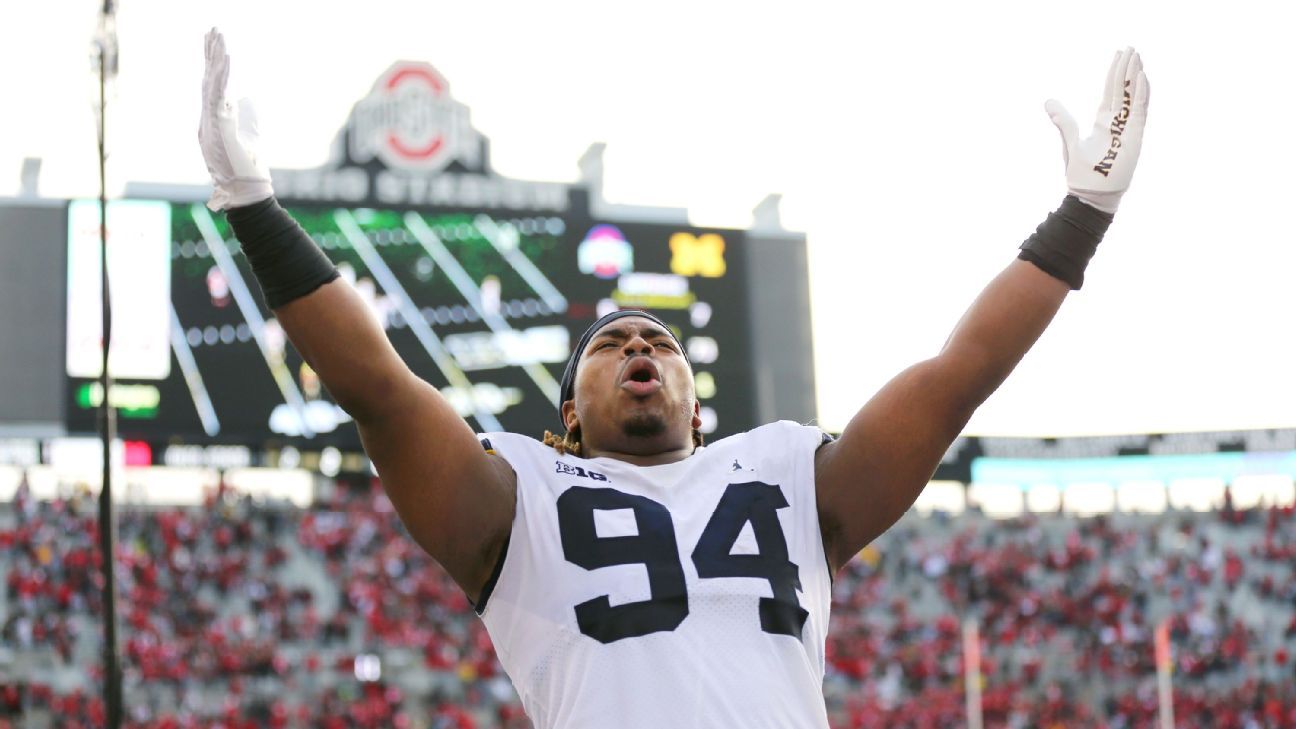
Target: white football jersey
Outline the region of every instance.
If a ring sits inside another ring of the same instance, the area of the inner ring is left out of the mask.
[[[831,584],[819,526],[814,485],[814,454],[825,438],[819,429],[780,421],[717,442],[676,463],[643,468],[613,459],[564,456],[532,438],[508,433],[486,434],[487,446],[510,463],[517,475],[516,514],[506,552],[478,607],[500,659],[537,729],[568,729],[722,727],[786,729],[828,727],[822,687]]]

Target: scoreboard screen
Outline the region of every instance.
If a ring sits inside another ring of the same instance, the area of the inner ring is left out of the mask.
[[[545,429],[559,431],[558,383],[571,350],[584,329],[601,314],[620,308],[648,308],[674,329],[692,357],[705,430],[712,439],[755,426],[745,232],[656,223],[623,223],[570,214],[488,214],[474,210],[345,208],[317,205],[287,207],[356,289],[409,368],[440,391],[477,432],[505,430],[539,437]],[[116,382],[108,397],[117,409],[121,437],[172,443],[298,444],[358,449],[357,429],[297,353],[262,300],[256,282],[222,214],[213,214],[200,204],[128,200],[109,204],[111,296],[115,313],[111,367]],[[79,232],[89,220],[85,205],[74,201],[69,211],[68,429],[91,433],[104,394],[98,384],[98,256]],[[349,332],[333,333],[344,347]]]

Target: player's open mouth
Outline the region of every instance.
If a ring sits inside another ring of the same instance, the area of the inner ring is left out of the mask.
[[[644,396],[649,395],[659,390],[662,386],[656,365],[649,359],[645,357],[637,357],[630,362],[623,373],[621,388],[637,396]]]

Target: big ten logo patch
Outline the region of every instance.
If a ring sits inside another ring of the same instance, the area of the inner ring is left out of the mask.
[[[609,482],[608,476],[595,471],[585,469],[579,466],[568,464],[561,461],[555,461],[556,467],[556,473],[583,477],[598,481]]]
[[[683,276],[722,277],[726,271],[726,265],[724,257],[725,241],[720,234],[708,233],[698,236],[685,232],[676,232],[668,241],[672,254],[670,267],[673,273]]]

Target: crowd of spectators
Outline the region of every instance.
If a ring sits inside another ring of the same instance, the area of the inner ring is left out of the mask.
[[[1227,504],[1220,512],[1106,516],[1032,515],[1000,521],[976,514],[908,516],[836,576],[824,691],[833,727],[919,729],[964,725],[964,631],[976,626],[984,720],[990,727],[1153,727],[1159,708],[1152,634],[1164,620],[1172,646],[1175,715],[1179,726],[1230,729],[1296,727],[1296,518],[1290,506],[1237,511]],[[273,727],[457,729],[530,727],[472,606],[450,578],[408,538],[377,482],[340,487],[306,511],[218,490],[202,508],[125,510],[119,514],[116,580],[128,726],[160,729]],[[85,494],[36,502],[21,488],[13,502],[0,505],[0,639],[0,728],[103,726],[101,578],[94,504]]]
[[[976,625],[986,725],[1017,727],[1082,726],[1154,726],[1159,708],[1153,635],[1158,622],[1165,620],[1171,644],[1175,715],[1180,725],[1195,727],[1296,727],[1296,673],[1291,658],[1296,641],[1296,520],[1290,506],[1246,511],[1097,516],[1030,515],[1012,520],[993,520],[971,513],[954,518],[909,516],[860,555],[838,576],[828,652],[828,696],[841,696],[841,726],[919,727],[957,725],[963,720],[963,622]]]

